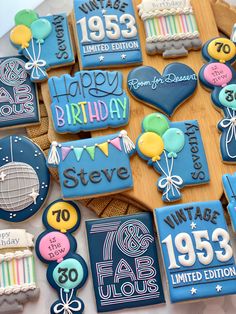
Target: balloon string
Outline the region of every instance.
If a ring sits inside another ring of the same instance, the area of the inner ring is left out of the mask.
[[[37,61],[38,61],[41,55],[41,45],[39,41],[38,44],[38,54]]]
[[[26,47],[25,49],[31,61],[33,62],[34,60],[29,51]]]
[[[35,48],[34,44],[34,40],[32,38],[32,48],[34,60],[36,60]]]

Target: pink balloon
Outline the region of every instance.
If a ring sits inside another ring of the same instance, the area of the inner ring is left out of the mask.
[[[226,65],[222,63],[220,63],[214,62],[216,63],[211,63],[207,65],[204,71],[204,77],[207,82],[214,86],[221,86],[223,87],[227,85],[227,83],[231,81],[232,77],[232,72],[230,68]]]
[[[45,260],[50,261],[56,261],[60,263],[70,250],[70,243],[66,235],[62,233],[58,232],[51,232],[47,234],[40,240],[39,246],[39,250],[41,255]]]

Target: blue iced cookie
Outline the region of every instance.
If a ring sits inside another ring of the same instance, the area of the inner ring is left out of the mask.
[[[157,183],[158,190],[163,192],[162,198],[164,202],[173,202],[181,199],[181,189],[185,186],[191,185],[206,184],[210,181],[207,162],[198,123],[196,120],[179,122],[171,122],[163,115],[159,113],[154,113],[145,117],[142,123],[142,133],[138,138],[136,144],[137,151],[140,157],[148,162],[148,165],[152,166],[161,176]]]
[[[233,229],[234,229],[234,232],[236,232],[236,174],[224,174],[222,178],[223,186],[225,194],[226,197],[228,201],[228,205],[227,207],[230,217]]]
[[[155,209],[155,215],[156,223],[168,282],[171,303],[180,302],[194,301],[204,298],[218,297],[230,294],[236,294],[236,288],[235,284],[236,276],[236,270],[233,252],[222,206],[220,201],[211,201],[207,202],[202,202],[176,205]]]
[[[131,94],[138,100],[170,116],[172,116],[175,110],[195,92],[198,82],[196,73],[191,68],[184,64],[177,63],[168,64],[161,75],[155,68],[148,66],[143,66],[136,68],[129,73],[127,81],[128,88]]]
[[[89,131],[108,128],[109,127],[115,128],[127,124],[129,120],[130,108],[129,99],[123,87],[123,80],[122,73],[97,70],[98,71],[85,71],[77,72],[73,77],[68,74],[58,77],[53,77],[49,79],[49,89],[52,102],[51,107],[53,121],[56,132],[61,133],[77,133],[81,131]]]

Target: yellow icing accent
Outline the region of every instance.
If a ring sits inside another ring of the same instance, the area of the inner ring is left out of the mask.
[[[215,40],[211,41],[209,45],[208,46],[208,52],[211,57],[219,61],[219,62],[224,63],[234,58],[236,51],[235,44],[230,40],[226,38],[216,38]]]
[[[24,25],[19,25],[15,27],[14,27],[11,32],[10,34],[10,38],[13,44],[20,45],[23,49],[28,47],[29,45],[29,41],[30,41],[32,37],[32,34],[31,29]]]
[[[109,153],[108,150],[108,142],[104,142],[106,143],[99,144],[97,145],[102,152],[103,152],[107,157]]]
[[[143,134],[142,134],[139,139],[138,142],[138,147],[141,153],[147,157],[152,158],[153,162],[154,161],[160,160],[160,155],[163,153],[164,149],[164,143],[161,137],[155,133],[151,132],[147,132]]]

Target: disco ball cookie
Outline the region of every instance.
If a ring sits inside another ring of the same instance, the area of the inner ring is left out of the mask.
[[[46,199],[49,190],[50,178],[49,172],[46,165],[46,161],[43,153],[40,148],[26,137],[13,135],[15,136],[6,137],[0,140],[0,219],[1,219],[13,222],[19,222],[27,219],[34,215],[42,206]]]

